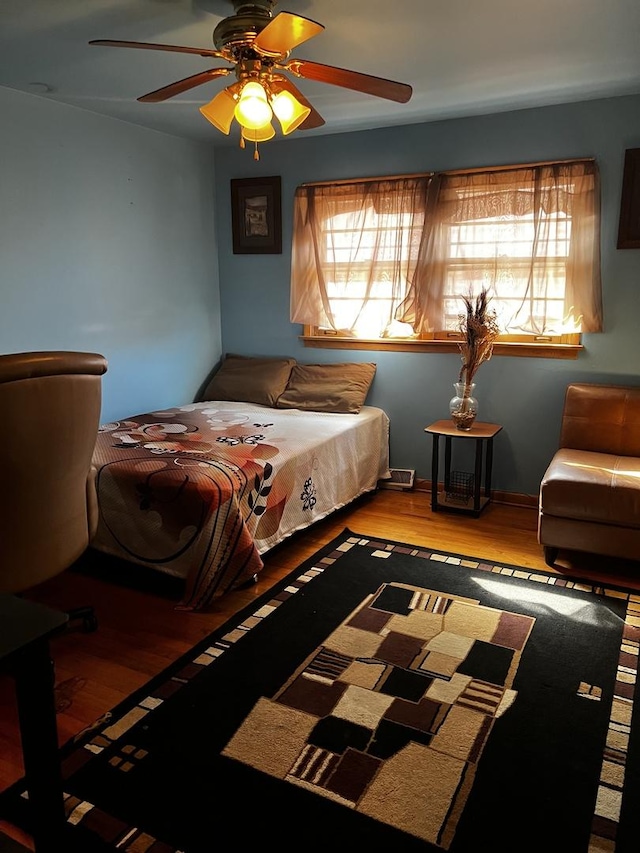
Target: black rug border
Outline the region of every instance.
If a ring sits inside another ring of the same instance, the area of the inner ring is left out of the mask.
[[[342,531],[255,599],[243,607],[233,615],[109,710],[90,725],[62,744],[59,751],[62,759],[91,739],[103,728],[109,725],[112,718],[119,717],[124,710],[136,706],[140,698],[151,692],[156,685],[164,682],[171,671],[180,669],[231,629],[240,624],[280,593],[296,579],[302,575],[348,539],[353,537],[366,541],[371,548],[375,550],[375,543],[397,547],[419,552],[416,556],[439,554],[448,558],[473,561],[478,563],[550,578],[558,578],[565,582],[589,587],[588,592],[598,595],[608,589],[631,595],[640,595],[640,591],[622,585],[598,582],[575,576],[556,573],[437,548],[409,543],[384,537],[361,534],[346,526]],[[7,792],[17,787],[24,787],[24,778],[8,788]],[[476,571],[480,570],[464,566],[456,566],[466,571]],[[530,582],[527,578],[514,579]]]
[[[560,581],[558,588],[578,586],[577,592],[606,598],[607,589],[625,596],[640,596],[640,591],[621,584],[590,580],[582,577],[543,570],[423,545],[419,545],[379,536],[369,536],[344,527],[342,531],[304,560],[252,601],[247,604],[140,686],[91,724],[60,746],[59,753],[62,760],[81,748],[111,723],[133,708],[148,694],[182,668],[192,663],[197,656],[281,594],[285,589],[311,570],[351,538],[362,542],[362,546],[371,550],[400,548],[406,556],[414,556],[420,559],[430,559],[435,555],[443,556],[442,566],[451,569],[462,569],[466,571],[500,574],[502,570],[524,573],[524,577],[514,577],[510,579],[528,584],[536,582],[532,578],[538,577]],[[0,800],[14,796],[25,789],[25,779],[23,777],[0,793]],[[473,561],[477,566],[459,565],[453,561]],[[111,850],[110,845],[104,848],[96,846],[95,850]],[[302,592],[305,582],[297,585]]]

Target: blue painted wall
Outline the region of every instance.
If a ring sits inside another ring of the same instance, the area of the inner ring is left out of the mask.
[[[0,352],[58,349],[97,351],[105,355],[110,365],[103,381],[102,422],[191,400],[213,364],[219,359],[221,338],[214,205],[213,158],[209,146],[200,145],[36,97],[0,88]]]
[[[535,495],[543,472],[557,444],[563,394],[567,382],[583,380],[636,384],[640,383],[640,250],[615,250],[624,149],[640,146],[640,95],[365,132],[307,138],[302,134],[262,146],[262,159],[255,164],[249,151],[221,144],[213,128],[211,146],[176,138],[0,87],[0,352],[54,349],[83,349],[105,353],[110,367],[104,379],[103,421],[190,401],[223,352],[295,355],[301,362],[376,361],[379,367],[368,402],[383,407],[390,415],[392,465],[416,469],[418,477],[429,478],[431,442],[423,427],[447,415],[460,360],[456,354],[390,353],[304,349],[298,338],[302,328],[289,322],[289,293],[292,197],[297,184],[308,181],[589,156],[598,158],[602,179],[602,255],[605,333],[585,336],[585,350],[575,362],[495,356],[476,375],[481,419],[504,424],[495,446],[494,484],[498,490]],[[229,179],[281,174],[283,185],[283,253],[279,255],[236,255],[232,254]]]
[[[564,389],[572,380],[640,385],[640,250],[616,250],[624,149],[640,147],[640,95],[468,118],[305,139],[303,133],[261,146],[261,160],[254,163],[251,151],[227,147],[216,150],[216,182],[223,351],[251,354],[289,354],[304,362],[376,361],[378,368],[368,401],[385,409],[391,418],[391,460],[394,467],[415,468],[419,477],[430,479],[431,438],[424,433],[425,425],[448,416],[448,404],[459,367],[458,354],[371,352],[304,348],[298,338],[303,327],[289,322],[290,257],[293,195],[297,184],[313,181],[595,156],[600,166],[602,189],[602,268],[605,332],[583,336],[585,348],[576,361],[494,356],[476,375],[480,420],[500,423],[505,427],[495,440],[494,487],[508,492],[537,495],[540,479],[557,445]],[[283,255],[236,255],[232,254],[229,179],[281,174],[283,190]],[[466,459],[459,450],[463,470],[470,470]]]

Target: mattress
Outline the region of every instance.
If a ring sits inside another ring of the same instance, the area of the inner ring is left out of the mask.
[[[178,606],[190,610],[202,609],[221,594],[248,581],[263,568],[262,555],[287,538],[377,487],[378,481],[389,477],[389,418],[379,407],[363,406],[358,414],[324,413],[224,401],[207,401],[134,416],[101,426],[93,458],[99,509],[98,528],[91,545],[98,550],[185,580],[185,596]]]

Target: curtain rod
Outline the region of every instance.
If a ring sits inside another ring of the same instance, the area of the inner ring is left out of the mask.
[[[515,163],[510,165],[492,166],[459,169],[453,170],[443,170],[438,174],[449,175],[457,175],[472,174],[530,168],[579,163],[595,163],[595,157],[585,157],[583,158],[573,158],[562,160],[543,161],[526,163]]]
[[[417,173],[379,176],[325,181],[315,182],[306,182],[300,185],[304,187],[329,186],[336,186],[374,181],[393,180],[429,177],[433,176],[434,171]]]
[[[441,170],[438,174],[449,175],[459,175],[520,169],[584,162],[591,163],[596,162],[594,157],[560,160],[544,161],[497,166],[492,166],[447,170]],[[374,181],[408,179],[426,177],[431,177],[437,173],[435,171],[426,172],[347,179],[313,182],[305,182],[299,186],[305,187],[336,186]]]

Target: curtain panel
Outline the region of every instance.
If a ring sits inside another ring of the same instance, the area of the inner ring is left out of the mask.
[[[297,187],[294,199],[294,211],[291,278],[291,321],[331,329],[346,335],[360,333],[364,327],[371,337],[383,337],[389,334],[394,322],[396,309],[414,276],[423,233],[429,176],[423,176]]]
[[[364,323],[371,337],[431,335],[452,327],[461,295],[486,289],[496,310],[502,335],[549,335],[567,332],[600,332],[603,324],[600,272],[600,192],[598,168],[592,159],[569,162],[430,175],[423,177],[298,187],[295,195],[291,290],[291,321],[356,335]]]

